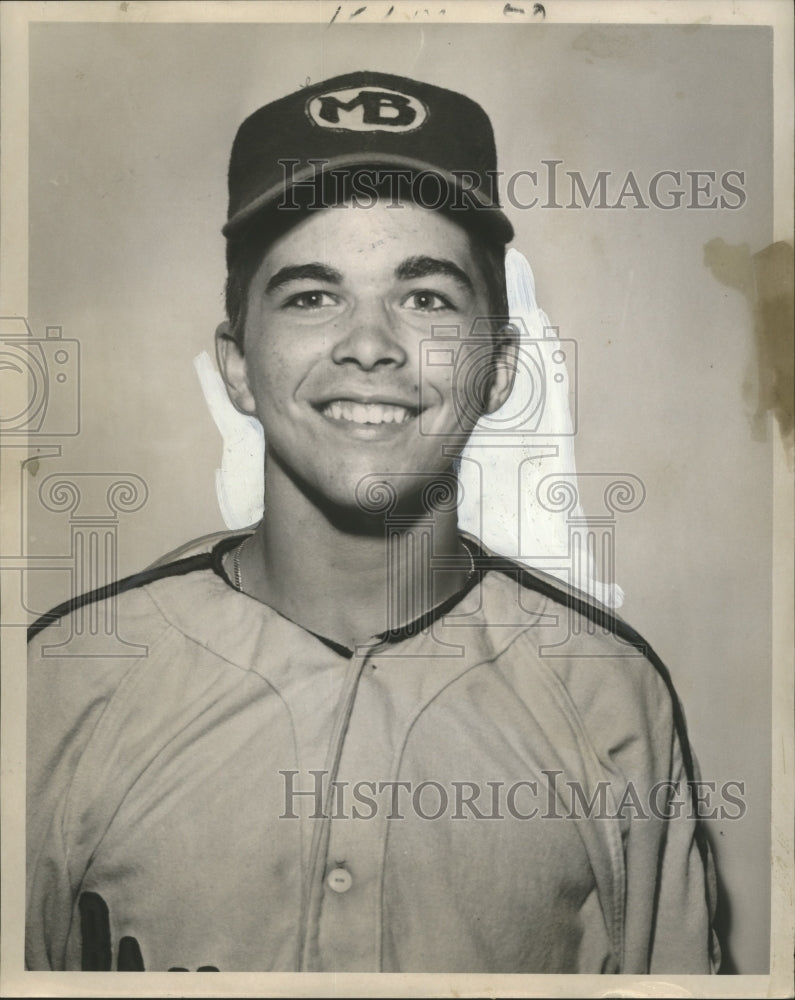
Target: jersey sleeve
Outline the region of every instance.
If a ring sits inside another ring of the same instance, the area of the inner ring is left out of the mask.
[[[699,818],[691,787],[699,777],[689,744],[683,711],[666,669],[653,652],[649,657],[637,655],[607,656],[610,645],[598,650],[603,658],[576,657],[560,670],[576,703],[588,739],[610,783],[623,854],[622,921],[620,968],[623,973],[669,975],[716,973],[721,953],[713,927],[716,911],[716,874],[703,819]]]
[[[696,805],[692,795],[691,782],[701,778],[694,758],[691,769],[685,766],[679,737],[674,736],[673,779],[669,788],[663,787],[655,798],[655,807],[665,811],[665,829],[660,848],[654,919],[650,944],[650,973],[668,974],[681,967],[693,972],[713,973],[718,971],[721,956],[719,942],[713,926],[717,907],[717,879],[714,861],[703,819],[698,818]]]
[[[66,942],[72,918],[74,898],[81,872],[73,870],[70,837],[70,794],[76,772],[83,762],[94,731],[125,669],[125,660],[87,657],[46,657],[47,639],[52,642],[51,634],[46,630],[28,646],[27,741],[27,825],[26,968],[38,970],[64,969]]]
[[[698,777],[687,735],[683,711],[666,671],[643,661],[634,663],[636,718],[625,723],[631,736],[615,751],[625,789],[632,785],[636,794],[625,794],[621,801],[628,806],[625,839],[626,881],[624,955],[626,970],[662,975],[716,973],[721,953],[713,927],[716,910],[716,875],[705,827],[692,796],[692,782]]]

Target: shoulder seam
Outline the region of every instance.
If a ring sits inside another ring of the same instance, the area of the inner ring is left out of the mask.
[[[647,641],[633,628],[607,608],[593,604],[584,599],[535,576],[525,567],[508,559],[497,557],[488,557],[483,560],[483,569],[488,568],[505,575],[517,577],[521,585],[586,617],[600,627],[606,629],[638,650],[656,670],[665,684],[672,701],[678,734],[683,745],[683,756],[688,777],[692,779],[694,770],[686,730],[683,712],[668,669]]]
[[[605,606],[587,599],[587,595],[580,592],[570,592],[565,589],[535,575],[530,568],[506,558],[498,556],[487,556],[482,563],[482,570],[492,570],[501,574],[515,577],[522,586],[583,615],[598,625],[628,642],[645,655],[650,648],[646,640],[620,617]]]
[[[59,621],[67,615],[89,604],[109,599],[122,593],[133,590],[165,577],[183,575],[200,570],[213,568],[213,551],[188,557],[153,569],[134,574],[95,590],[87,592],[58,605],[50,611],[40,616],[27,630],[27,638],[28,642],[49,626]]]

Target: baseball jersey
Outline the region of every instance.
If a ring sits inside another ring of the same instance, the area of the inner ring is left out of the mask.
[[[351,649],[311,632],[233,587],[221,559],[243,536],[226,536],[208,552],[181,559],[64,606],[31,629],[29,686],[27,967],[34,969],[286,971],[297,970],[532,973],[603,972],[680,974],[714,972],[719,952],[713,937],[714,873],[701,823],[690,808],[672,808],[695,773],[679,704],[664,666],[636,633],[586,598],[517,564],[477,549],[476,570],[465,588],[418,620]],[[88,631],[74,628],[78,615],[114,600],[118,635],[130,645],[130,656],[102,656]],[[70,633],[68,656],[58,654],[63,632]]]

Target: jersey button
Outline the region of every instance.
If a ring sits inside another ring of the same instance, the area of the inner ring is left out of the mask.
[[[332,891],[339,893],[345,893],[351,888],[352,882],[352,877],[350,873],[347,869],[341,867],[337,867],[330,872],[327,877],[327,884]]]

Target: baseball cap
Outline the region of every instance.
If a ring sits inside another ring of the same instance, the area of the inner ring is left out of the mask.
[[[242,123],[233,142],[228,173],[229,199],[228,218],[222,233],[233,239],[254,219],[271,209],[298,208],[295,195],[335,172],[355,173],[358,168],[396,173],[411,179],[414,199],[427,207],[463,212],[461,221],[473,222],[498,241],[508,243],[513,237],[513,227],[500,208],[497,187],[497,158],[491,121],[479,104],[462,94],[408,78],[379,72],[357,71],[308,86],[258,109]]]

